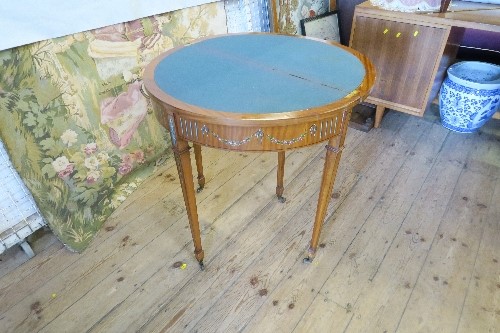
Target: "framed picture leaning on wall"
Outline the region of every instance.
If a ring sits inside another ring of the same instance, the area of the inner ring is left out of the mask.
[[[323,14],[308,18],[300,20],[300,23],[302,35],[332,41],[341,42],[340,37],[338,11],[337,10],[329,12]]]

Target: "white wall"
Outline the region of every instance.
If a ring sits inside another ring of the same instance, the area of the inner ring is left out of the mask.
[[[6,49],[34,42],[89,30],[127,21],[211,2],[215,2],[218,0],[141,0],[34,0],[0,0],[0,29],[3,33],[0,39],[0,50]]]

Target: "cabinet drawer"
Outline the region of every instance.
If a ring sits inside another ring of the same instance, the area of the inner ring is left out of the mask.
[[[432,27],[361,16],[355,17],[351,46],[355,49],[369,57],[377,69],[377,80],[370,96],[381,100],[388,101],[412,109],[417,113],[425,107],[443,49],[449,33],[449,29],[436,27]]]

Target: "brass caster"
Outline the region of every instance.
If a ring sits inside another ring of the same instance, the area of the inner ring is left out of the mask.
[[[309,257],[305,257],[303,260],[303,263],[307,264],[311,264],[312,263],[314,259]]]
[[[197,193],[200,193],[203,189],[204,187],[203,186],[199,186],[196,190]]]
[[[279,202],[281,203],[285,203],[286,202],[286,198],[282,196],[279,196],[277,197]]]
[[[203,271],[205,270],[205,267],[203,261],[201,261],[199,262],[200,270]]]

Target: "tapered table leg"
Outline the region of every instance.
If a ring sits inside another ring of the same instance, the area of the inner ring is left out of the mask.
[[[324,166],[322,179],[318,201],[315,219],[310,246],[308,250],[308,255],[303,261],[307,263],[312,262],[315,256],[320,236],[326,213],[331,196],[336,175],[341,156],[343,139],[340,144],[338,141],[338,137],[331,138],[326,146],[326,156]]]
[[[194,251],[195,256],[200,265],[201,269],[204,269],[203,261],[204,257],[204,252],[202,248],[196,201],[190,155],[188,142],[178,137],[175,127],[175,121],[172,115],[168,116],[172,147],[178,171],[179,177],[184,199],[192,236],[195,250]]]
[[[284,181],[283,183],[284,175],[285,153],[284,151],[280,151],[279,150],[278,155],[277,180],[276,193],[276,194],[279,201],[283,203],[287,200],[283,197],[284,187]]]
[[[201,151],[201,147],[198,143],[193,143],[193,145],[197,170],[198,189],[195,191],[198,192],[198,193],[202,191],[204,187],[205,183],[205,178],[203,172],[203,168]]]

